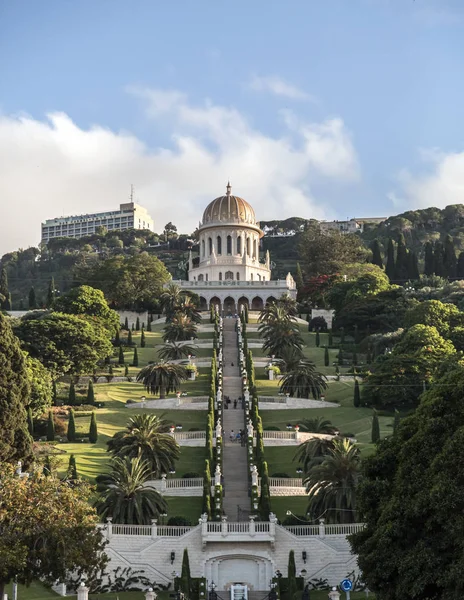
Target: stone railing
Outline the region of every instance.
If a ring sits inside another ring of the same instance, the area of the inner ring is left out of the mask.
[[[209,522],[205,520],[201,520],[200,525],[203,544],[210,542],[234,542],[261,541],[274,543],[276,532],[276,518],[272,517],[273,520],[266,522],[256,521],[252,518],[247,522],[231,522],[227,521],[227,517],[223,517],[221,522]]]
[[[229,287],[233,286],[244,287],[281,287],[287,289],[288,285],[286,280],[253,281],[232,280],[212,281],[196,281],[176,280],[172,282],[175,283],[181,287],[185,288],[200,287]]]
[[[107,524],[102,526],[106,531],[107,540],[115,536],[141,536],[154,538],[161,537],[180,537],[191,531],[195,527],[187,526],[176,526],[158,525],[156,520],[152,520],[151,525],[112,524],[111,519],[108,519]]]
[[[173,496],[202,496],[203,492],[203,478],[200,477],[196,478],[175,478],[167,479],[165,474],[161,479],[151,480],[147,481],[144,485],[155,489],[164,495]]]
[[[303,487],[303,478],[285,478],[269,477],[269,487]],[[258,482],[259,488],[261,485],[261,478],[259,478]]]
[[[319,525],[305,525],[285,526],[284,528],[290,533],[298,537],[305,536],[316,536],[323,537],[333,535],[349,535],[360,531],[366,526],[362,523],[342,524],[325,524],[324,520],[321,518]]]

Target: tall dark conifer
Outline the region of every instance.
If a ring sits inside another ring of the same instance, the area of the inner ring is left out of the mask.
[[[95,395],[94,390],[93,383],[92,379],[89,379],[87,393],[86,400],[86,404],[91,405],[95,404]]]
[[[298,297],[298,301],[299,299],[300,301],[303,290],[304,284],[303,280],[303,276],[300,264],[298,261],[296,268],[295,280],[297,291]]]
[[[457,270],[457,263],[456,254],[452,237],[448,234],[445,239],[444,248],[444,275],[449,278],[455,278]]]
[[[56,290],[55,289],[55,285],[54,278],[52,277],[49,283],[47,295],[47,307],[50,308],[52,307],[54,303]]]
[[[408,251],[405,244],[404,234],[400,233],[398,239],[397,249],[397,253],[395,265],[394,279],[400,283],[403,283],[409,279],[408,268],[409,266]]]
[[[430,242],[426,242],[425,246],[424,263],[424,275],[429,276],[434,275],[434,253],[433,244]]]
[[[395,251],[393,239],[389,239],[387,250],[387,257],[385,269],[386,273],[390,280],[394,279],[395,273]]]
[[[381,249],[380,244],[378,239],[376,239],[371,243],[370,247],[372,254],[371,262],[381,268],[383,268],[383,263]]]
[[[457,277],[459,278],[464,279],[464,252],[460,252],[457,263]]]
[[[10,310],[11,308],[10,296],[8,284],[8,278],[6,269],[3,267],[0,272],[0,307],[5,310]]]
[[[412,281],[417,281],[420,277],[418,263],[417,255],[414,251],[410,250],[408,254],[408,279]]]
[[[31,287],[29,292],[28,301],[29,309],[34,309],[37,307],[37,303],[35,290],[34,287]]]
[[[436,241],[434,248],[434,274],[441,277],[445,276],[444,257],[444,248],[442,242]]]

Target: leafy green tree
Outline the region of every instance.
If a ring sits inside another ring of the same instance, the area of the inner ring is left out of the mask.
[[[383,263],[381,249],[380,244],[378,239],[376,239],[371,243],[370,247],[372,254],[371,262],[379,267],[379,268],[383,268]]]
[[[425,243],[424,260],[424,275],[429,276],[433,276],[435,268],[434,261],[434,253],[433,244],[429,241]]]
[[[30,393],[30,386],[26,359],[20,348],[19,342],[14,335],[6,317],[0,313],[0,451],[0,463],[23,461],[27,464],[31,457],[32,441],[28,431],[27,418],[25,407]]]
[[[377,412],[374,410],[372,418],[371,435],[371,442],[373,443],[377,443],[380,439],[380,428],[378,416]]]
[[[360,392],[359,383],[357,379],[355,379],[354,387],[354,391],[353,404],[355,408],[359,407],[361,403]]]
[[[53,307],[55,299],[56,293],[54,278],[52,277],[50,280],[48,288],[47,297],[47,307]]]
[[[11,310],[11,305],[10,294],[8,284],[8,278],[6,269],[3,266],[0,271],[0,308],[4,310]]]
[[[154,415],[136,415],[130,419],[125,430],[116,433],[108,443],[108,450],[116,456],[134,458],[140,455],[149,467],[154,477],[160,478],[162,473],[166,473],[174,469],[176,460],[180,457],[179,447],[173,437],[168,433],[169,427],[166,421]]]
[[[53,415],[53,412],[50,410],[48,414],[47,429],[47,441],[54,441],[55,439],[55,427]]]
[[[393,427],[393,434],[395,435],[398,431],[401,420],[400,414],[398,410],[395,410],[394,416]]]
[[[49,453],[47,454],[45,458],[42,472],[43,476],[48,477],[52,475],[52,466]]]
[[[68,395],[68,405],[72,406],[76,406],[77,402],[75,386],[74,382],[71,379]]]
[[[464,313],[459,310],[455,305],[442,302],[438,300],[429,300],[417,304],[406,313],[405,322],[406,326],[412,327],[413,325],[420,324],[435,327],[441,335],[448,337],[453,328],[460,326],[464,326]]]
[[[281,380],[279,388],[282,393],[288,393],[291,397],[308,398],[312,395],[316,399],[320,398],[323,391],[327,388],[326,377],[316,370],[315,364],[308,360],[301,360],[297,368],[286,373]]]
[[[152,330],[151,320],[152,319],[148,318],[147,325],[147,332],[151,332]]]
[[[67,293],[56,300],[54,307],[58,312],[82,316],[84,315],[93,319],[98,319],[101,323],[112,335],[120,329],[119,316],[117,312],[109,308],[108,304],[102,291],[86,285],[73,288]]]
[[[96,443],[98,440],[98,429],[97,424],[96,415],[95,411],[92,411],[91,419],[90,423],[89,432],[89,439],[90,443]]]
[[[118,364],[120,365],[124,365],[125,364],[125,360],[124,353],[122,346],[119,346],[118,360]]]
[[[167,503],[158,491],[152,487],[145,486],[146,482],[152,478],[152,473],[150,467],[140,456],[132,457],[127,456],[121,457],[117,456],[111,460],[111,469],[110,473],[97,476],[97,491],[99,495],[96,503],[96,507],[102,521],[111,515],[114,523],[139,524],[150,524],[152,519],[156,519],[161,514],[167,512]]]
[[[52,404],[53,406],[57,406],[58,400],[57,390],[56,381],[54,380],[52,380]]]
[[[385,271],[390,280],[390,281],[394,279],[395,275],[395,249],[393,240],[390,238],[388,242],[387,251],[387,257]]]
[[[125,364],[124,376],[127,377],[128,377],[129,373],[129,369],[127,364]]]
[[[76,460],[74,454],[71,454],[69,458],[68,466],[67,471],[67,479],[74,481],[78,480],[77,467]]]
[[[75,442],[76,440],[76,430],[75,419],[74,410],[70,408],[69,412],[69,416],[67,434],[67,438],[69,442]]]
[[[30,391],[26,403],[26,408],[31,408],[34,417],[39,417],[53,404],[53,382],[49,371],[44,367],[40,361],[27,355],[26,358],[26,368],[30,387]]]
[[[29,309],[35,309],[37,306],[36,295],[34,287],[31,287],[29,292],[28,303]]]
[[[384,600],[431,598],[459,598],[464,592],[464,583],[459,575],[461,571],[462,527],[464,523],[464,480],[456,471],[456,466],[464,462],[464,371],[462,365],[456,365],[454,369],[448,370],[438,384],[424,394],[417,410],[410,416],[403,418],[395,434],[381,441],[373,455],[365,459],[357,491],[358,509],[365,527],[350,538],[353,553],[357,555],[359,565],[368,588]]]
[[[330,362],[328,346],[326,344],[324,351],[324,364],[326,367],[329,366]]]
[[[146,344],[145,335],[144,329],[142,329],[141,334],[141,342],[140,344],[141,348],[145,348]]]
[[[97,322],[90,322],[75,315],[59,313],[49,313],[39,317],[33,313],[30,318],[26,315],[15,328],[15,332],[31,356],[38,359],[51,371],[52,375],[61,375],[65,373],[75,374],[88,372],[92,372],[99,361],[112,354],[112,346],[107,331]]]
[[[139,362],[138,359],[138,351],[136,345],[134,348],[134,352],[133,357],[132,366],[136,366],[137,367]]]
[[[293,600],[294,597],[297,591],[296,575],[296,571],[294,551],[292,549],[289,553],[288,564],[288,571],[287,575],[288,579],[288,597]]]

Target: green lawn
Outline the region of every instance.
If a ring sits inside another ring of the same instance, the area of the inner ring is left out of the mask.
[[[61,597],[52,590],[39,582],[34,582],[28,587],[18,584],[18,600],[56,600]],[[89,594],[89,600],[96,600],[100,599],[111,600],[145,600],[144,592],[117,592],[119,593],[95,594]],[[169,591],[156,591],[158,600],[169,600]],[[12,585],[11,583],[6,586],[5,591],[11,599],[12,596]],[[65,596],[70,600],[76,600],[77,596]]]
[[[168,518],[175,516],[181,516],[190,520],[192,526],[196,526],[201,515],[202,503],[202,497],[171,497],[165,496],[168,506]]]
[[[287,517],[286,512],[291,511],[294,515],[301,516],[306,516],[308,501],[306,496],[295,496],[291,497],[271,497],[271,504],[272,512],[274,512],[281,523]]]

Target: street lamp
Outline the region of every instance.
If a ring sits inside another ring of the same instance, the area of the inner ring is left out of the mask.
[[[144,409],[145,407],[146,396],[142,396],[141,399],[141,408]]]
[[[213,580],[209,587],[210,587],[209,600],[217,600],[217,594],[215,591],[216,587],[217,587]]]

